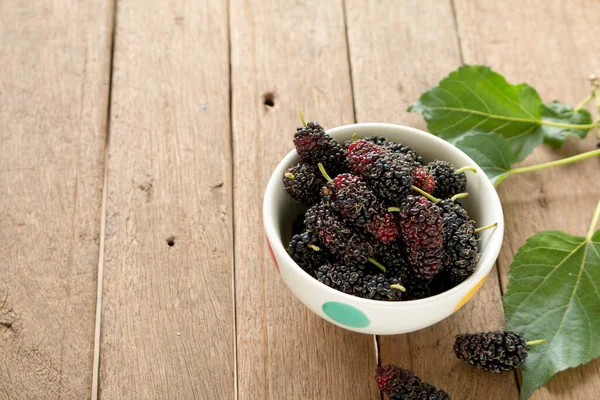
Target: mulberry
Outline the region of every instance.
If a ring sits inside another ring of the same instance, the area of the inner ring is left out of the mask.
[[[466,190],[466,186],[467,180],[464,172],[457,173],[454,167],[451,163],[444,161],[435,161],[426,165],[429,173],[433,178],[435,182],[435,188],[433,192],[433,196],[442,199],[446,199],[451,197]]]
[[[415,164],[420,165],[423,163],[423,159],[411,148],[403,144],[389,141],[385,137],[379,136],[371,136],[363,139],[388,149],[392,152],[403,154],[409,157]]]
[[[342,262],[348,265],[354,265],[364,269],[364,265],[369,262],[375,251],[375,246],[365,235],[351,229],[336,215],[332,209],[323,203],[320,203],[308,209],[305,215],[305,226],[318,236],[320,242],[334,254],[338,256]]]
[[[420,166],[416,166],[414,170],[413,175],[414,186],[415,186],[430,194],[434,192],[435,186],[435,181],[433,177],[428,173],[426,169]]]
[[[392,365],[385,365],[377,368],[376,373],[376,381],[381,391],[389,396],[393,400],[451,400],[451,398],[444,390],[438,390],[431,384],[422,382],[420,378],[411,371]]]
[[[327,262],[327,258],[328,252],[324,249],[322,249],[314,232],[303,232],[292,237],[288,246],[287,251],[291,257],[301,268],[310,273],[314,271],[323,264]]]
[[[392,204],[399,204],[411,191],[411,187],[413,183],[413,174],[414,166],[406,161],[403,155],[394,153],[383,154],[376,155],[373,159],[372,162],[366,165],[363,174],[379,198],[385,202]]]
[[[402,285],[401,280],[395,277],[388,277],[383,273],[365,275],[361,285],[354,286],[354,295],[365,298],[376,300],[397,301],[402,300],[405,289]]]
[[[413,392],[415,387],[418,387],[421,383],[421,379],[411,371],[396,366],[392,364],[379,366],[376,371],[376,380],[380,391],[388,395],[388,396],[399,395]]]
[[[375,195],[360,176],[345,173],[337,176],[325,185],[321,190],[321,195],[325,203],[345,218],[345,221],[354,226],[364,229],[373,235],[378,240],[384,243],[388,243],[394,240],[398,237],[398,228],[394,216],[380,206]]]
[[[480,254],[478,251],[478,237],[472,222],[468,221],[452,232],[452,234],[445,243],[445,251],[448,258],[447,267],[452,283],[457,284],[468,278],[474,271],[479,260]]]
[[[407,259],[406,251],[400,242],[393,242],[378,249],[377,259],[386,266],[388,275],[397,277],[402,281],[402,285],[406,290],[404,297],[405,300],[413,300],[425,298],[431,296],[430,283],[430,279],[418,277],[414,272]]]
[[[460,334],[456,336],[454,347],[454,351],[457,358],[468,361],[471,364],[487,371],[498,373],[515,369],[524,363],[530,348],[524,339],[520,334],[510,331],[495,331],[475,334]]]
[[[286,192],[293,198],[309,206],[318,202],[321,188],[326,182],[319,172],[316,167],[305,163],[299,163],[287,169],[283,177],[283,182]]]
[[[412,266],[414,271],[418,277],[427,279],[432,277],[438,272],[442,265],[444,257],[442,217],[440,208],[435,204],[424,197],[411,195],[406,198],[401,207],[400,226],[401,235],[407,247],[408,259]]]
[[[298,153],[302,160],[310,164],[315,165],[320,162],[332,173],[336,174],[347,171],[347,166],[346,151],[334,139],[330,137],[318,123],[313,122],[309,122],[306,126],[297,128],[294,138],[294,144]]]
[[[374,160],[378,155],[383,154],[390,153],[390,150],[363,139],[360,139],[350,144],[347,149],[347,158],[350,169],[355,172],[361,174],[364,172],[368,165],[372,164]]]
[[[318,268],[317,279],[322,283],[332,288],[348,294],[352,294],[356,291],[355,287],[362,284],[363,278],[363,271],[354,266],[347,266],[343,264],[324,264]]]

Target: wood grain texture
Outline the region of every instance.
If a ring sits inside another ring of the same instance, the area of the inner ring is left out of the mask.
[[[485,63],[500,72],[512,83],[527,82],[538,90],[543,100],[547,102],[556,99],[566,103],[578,104],[589,92],[588,76],[593,73],[600,75],[600,43],[597,39],[600,35],[600,26],[596,18],[600,13],[600,3],[592,0],[582,0],[566,3],[558,0],[521,2],[514,0],[499,2],[457,0],[456,6],[459,29],[466,63]],[[546,229],[556,229],[584,236],[596,204],[600,196],[600,188],[597,184],[600,160],[594,159],[567,166],[510,177],[498,188],[505,214],[506,230],[504,244],[499,261],[504,288],[507,281],[507,271],[513,256],[529,236]],[[600,390],[600,359],[583,366],[559,374],[530,398],[539,400],[595,398]],[[545,146],[540,147],[521,164],[528,165],[551,161],[594,149],[596,140],[591,132],[587,140],[569,139],[561,150],[557,151]]]
[[[89,397],[91,384],[96,286],[105,134],[106,128],[112,13],[112,3],[107,1],[69,2],[71,1],[0,2],[0,201],[0,361],[0,399],[80,399]]]
[[[405,112],[406,108],[424,92],[461,63],[456,31],[450,2],[433,0],[427,1],[396,1],[393,5],[388,2],[347,0],[348,29],[357,118],[359,122],[373,121],[394,122],[425,129],[425,123],[420,115]],[[457,399],[497,399],[516,398],[518,393],[514,378],[511,374],[498,376],[479,371],[456,359],[452,350],[455,335],[462,332],[501,329],[504,322],[497,271],[495,267],[479,293],[457,313],[432,327],[406,335],[380,337],[381,364],[392,363],[413,370],[426,381],[446,390]]]
[[[106,254],[101,348],[100,397],[104,399],[227,399],[233,397],[234,387],[231,214],[231,164],[229,136],[229,94],[227,16],[225,1],[168,1],[119,1],[117,11],[110,129],[111,133],[106,234]]]
[[[235,175],[235,272],[237,304],[237,336],[239,399],[380,399],[373,376],[376,363],[373,337],[345,331],[315,316],[297,300],[280,279],[270,258],[262,226],[262,200],[264,189],[275,166],[293,147],[292,140],[296,127],[300,125],[298,111],[301,106],[309,120],[317,120],[327,128],[353,122],[351,87],[345,40],[343,9],[340,1],[324,2],[314,1],[300,2],[288,1],[259,3],[246,0],[233,0],[230,7],[231,25],[233,105],[232,110]],[[274,106],[265,105],[265,96],[273,98]]]

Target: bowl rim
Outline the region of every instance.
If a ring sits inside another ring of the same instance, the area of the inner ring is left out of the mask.
[[[386,301],[362,298],[345,293],[332,288],[320,282],[300,267],[289,255],[285,249],[281,236],[276,234],[277,228],[271,205],[273,200],[277,199],[277,192],[276,185],[287,168],[295,163],[295,159],[299,157],[295,149],[291,150],[276,166],[268,182],[263,199],[263,222],[266,236],[270,246],[276,258],[283,257],[309,285],[316,285],[320,290],[365,306],[373,306],[398,309],[417,306],[444,303],[452,299],[454,294],[463,290],[468,286],[467,292],[488,276],[496,263],[502,245],[504,234],[504,219],[502,206],[495,188],[480,166],[461,150],[452,144],[430,133],[414,128],[398,124],[375,122],[365,122],[361,123],[349,124],[325,130],[332,136],[354,130],[363,129],[372,129],[376,135],[379,128],[392,129],[421,136],[425,135],[443,150],[458,152],[469,161],[469,165],[475,167],[478,174],[483,175],[485,191],[491,193],[491,202],[488,207],[493,208],[496,215],[498,224],[488,241],[485,250],[481,252],[480,264],[485,261],[486,266],[478,269],[468,278],[456,286],[444,292],[423,299],[394,301]],[[286,195],[283,191],[280,195]]]

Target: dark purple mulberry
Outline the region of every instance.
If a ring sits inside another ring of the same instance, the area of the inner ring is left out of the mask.
[[[395,205],[400,203],[407,195],[411,193],[411,187],[413,183],[413,176],[414,166],[405,160],[403,155],[395,153],[384,153],[376,155],[373,159],[372,162],[366,165],[364,170],[363,175],[374,191],[380,199],[389,204]]]
[[[430,163],[426,166],[429,173],[434,179],[435,183],[435,188],[433,192],[433,196],[440,199],[448,199],[456,194],[465,192],[467,180],[464,172],[456,173],[454,166],[450,163],[446,161],[435,161]]]
[[[480,255],[478,248],[478,236],[474,231],[474,226],[471,221],[467,221],[454,231],[450,237],[445,243],[445,251],[448,259],[446,268],[449,273],[452,283],[457,284],[467,279],[475,271]]]
[[[322,283],[332,288],[348,294],[354,294],[356,285],[361,285],[363,280],[364,274],[362,270],[354,266],[347,266],[343,264],[324,264],[318,268],[317,279]]]
[[[363,277],[362,284],[354,286],[354,295],[365,298],[374,300],[397,301],[402,300],[405,289],[402,285],[401,280],[395,277],[388,277],[383,273],[374,273]]]
[[[305,163],[299,163],[287,169],[283,177],[283,182],[286,192],[293,198],[309,206],[313,205],[319,201],[320,191],[323,186],[326,182],[316,167]]]
[[[381,246],[377,253],[376,257],[387,269],[386,275],[396,277],[400,279],[403,287],[407,290],[404,294],[404,300],[413,300],[425,298],[431,296],[430,283],[430,279],[424,278],[417,276],[407,259],[406,251],[403,245],[399,242],[393,242],[385,246]]]
[[[520,334],[510,331],[494,331],[474,334],[460,334],[456,336],[454,347],[454,351],[457,358],[468,361],[471,364],[487,371],[498,373],[515,369],[524,363],[526,359],[529,347],[524,339]]]
[[[320,203],[308,209],[305,215],[305,222],[306,228],[314,232],[318,237],[320,242],[332,253],[340,258],[342,262],[348,265],[355,265],[362,269],[375,252],[375,246],[366,236],[359,231],[353,230],[344,223],[329,206]]]
[[[294,235],[290,241],[287,250],[288,253],[295,262],[303,269],[311,274],[323,264],[327,262],[328,256],[328,251],[321,246],[314,232],[302,232],[304,233]]]

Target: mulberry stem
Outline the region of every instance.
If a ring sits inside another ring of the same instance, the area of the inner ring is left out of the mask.
[[[440,199],[438,199],[434,197],[430,194],[415,186],[411,186],[411,188],[425,197],[431,201],[436,204],[440,202]]]
[[[289,179],[294,180],[295,178],[295,177],[292,173],[288,172],[289,173],[285,173],[284,176]]]
[[[591,239],[594,233],[594,230],[597,224],[600,217],[600,201],[599,201],[592,219],[586,238],[587,241],[591,241]]]
[[[308,244],[307,247],[308,247],[315,251],[319,251],[321,250],[320,247],[317,246],[313,244]]]
[[[374,265],[378,267],[380,269],[385,273],[387,272],[385,266],[384,266],[378,262],[374,259],[370,257],[368,259],[369,263],[370,262]]]
[[[388,207],[388,212],[401,212],[401,209],[398,207]]]
[[[399,284],[391,284],[389,287],[393,289],[395,289],[399,290],[403,292],[407,292],[406,291],[405,287]]]
[[[496,221],[495,223],[485,226],[475,229],[474,228],[474,233],[478,233],[482,231],[494,228],[499,224]]]
[[[547,339],[538,339],[540,340],[535,340],[526,342],[526,345],[530,346],[533,345],[543,344],[543,343],[547,342]]]
[[[587,96],[584,100],[575,107],[573,111],[576,112],[587,105],[595,96],[595,92],[592,92],[591,94]]]
[[[455,171],[454,174],[458,174],[465,171],[470,171],[474,173],[477,173],[477,171],[475,167],[469,166],[465,166]]]
[[[323,176],[327,181],[328,182],[332,182],[332,178],[328,175],[322,163],[318,163],[318,167],[320,171]]]
[[[300,108],[300,115],[301,121],[304,127],[306,127],[307,126],[303,112],[303,110],[304,109]]]
[[[458,199],[464,198],[468,196],[468,193],[466,192],[462,193],[461,193],[454,195],[455,196],[451,197],[451,201],[453,202],[457,200]]]
[[[351,137],[352,142],[356,142],[357,138],[357,133],[353,133],[352,138]]]

